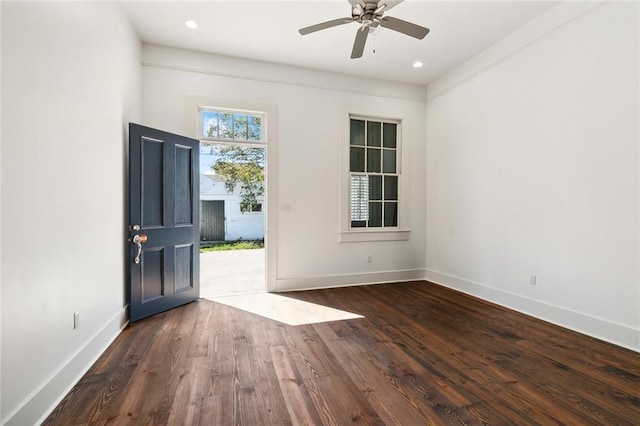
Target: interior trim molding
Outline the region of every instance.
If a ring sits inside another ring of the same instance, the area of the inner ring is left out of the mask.
[[[343,231],[339,233],[339,242],[359,242],[382,241],[405,241],[409,240],[411,230],[401,229],[399,230],[369,231]]]
[[[481,283],[430,269],[426,269],[426,280],[470,295],[554,324],[640,353],[640,330],[635,328],[544,302],[485,285]]]
[[[105,325],[90,337],[85,344],[49,377],[20,407],[2,419],[2,424],[13,425],[41,424],[89,369],[128,324],[128,304],[106,321]]]
[[[363,273],[345,274],[321,276],[298,277],[294,278],[278,278],[276,284],[277,292],[310,290],[375,284],[381,284],[412,281],[424,281],[425,269],[408,269],[406,270],[400,270]]]
[[[414,84],[360,77],[281,64],[213,54],[143,43],[142,48],[142,66],[146,67],[212,75],[222,77],[325,90],[333,90],[392,99],[401,99],[425,103],[427,95],[427,87]]]

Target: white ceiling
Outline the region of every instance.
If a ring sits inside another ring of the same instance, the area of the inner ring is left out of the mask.
[[[355,60],[349,59],[358,24],[352,23],[302,36],[296,31],[300,28],[338,18],[350,16],[351,7],[347,0],[301,1],[230,1],[210,0],[206,1],[124,1],[124,8],[143,42],[251,59],[407,83],[426,84],[458,64],[470,58],[555,5],[559,1],[450,1],[406,0],[385,13],[430,28],[431,32],[421,41],[388,29],[378,28],[368,38],[363,57]],[[199,28],[190,31],[183,23],[189,19],[198,22]],[[425,64],[421,69],[414,69],[411,65],[417,59]]]

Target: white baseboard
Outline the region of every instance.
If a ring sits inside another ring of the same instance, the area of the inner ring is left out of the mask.
[[[370,284],[375,284],[401,282],[420,280],[424,280],[425,274],[425,269],[412,269],[408,270],[383,271],[381,272],[317,276],[292,278],[280,278],[276,280],[276,292],[307,290],[327,288],[342,287]]]
[[[624,325],[536,300],[495,288],[476,282],[433,270],[427,269],[425,276],[426,280],[479,298],[566,328],[640,353],[640,330]]]
[[[46,381],[15,413],[9,415],[7,419],[3,419],[5,425],[34,425],[41,424],[82,377],[126,326],[128,322],[127,306],[114,315],[110,320],[87,341],[85,345],[81,348]]]

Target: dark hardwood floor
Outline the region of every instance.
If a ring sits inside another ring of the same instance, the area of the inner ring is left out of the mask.
[[[299,326],[290,326],[204,299],[129,325],[46,420],[46,425],[109,424],[242,425],[302,424],[317,425],[374,424],[414,425],[485,424],[500,425],[557,424],[576,425],[599,424],[640,425],[640,354],[526,316],[433,284],[415,282],[288,293],[287,296],[361,314],[366,318]]]

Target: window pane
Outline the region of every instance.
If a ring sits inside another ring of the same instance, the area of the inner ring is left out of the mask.
[[[219,113],[219,138],[233,139],[233,118],[232,114],[224,113]]]
[[[396,173],[396,150],[390,149],[383,149],[383,173]]]
[[[397,134],[397,125],[392,123],[383,123],[383,146],[387,148],[396,148],[397,144],[396,140]]]
[[[369,200],[382,200],[382,176],[378,175],[369,175]]]
[[[384,202],[384,226],[387,227],[393,226],[397,226],[397,202]]]
[[[241,140],[247,140],[247,115],[233,114],[234,130],[234,139]]]
[[[369,202],[369,216],[368,227],[382,227],[382,207],[383,207],[381,202]]]
[[[262,130],[261,122],[261,118],[256,116],[248,116],[248,124],[247,139],[250,140],[257,140],[255,141],[261,140]]]
[[[199,138],[221,139],[239,141],[266,142],[263,131],[262,122],[263,116],[258,114],[255,115],[241,112],[236,113],[217,110],[200,109],[200,113],[202,125]]]
[[[374,173],[381,173],[381,149],[373,148],[367,148],[367,172]]]
[[[365,121],[359,120],[351,119],[350,124],[350,145],[365,145]]]
[[[398,219],[399,175],[399,165],[398,148],[400,144],[398,123],[380,121],[375,119],[371,120],[350,118],[350,147],[351,193],[350,218],[351,228],[368,228],[397,227]]]
[[[350,150],[350,171],[355,172],[365,172],[365,148],[351,147]]]
[[[208,111],[204,111],[202,114],[203,131],[202,135],[206,137],[217,138],[218,136],[218,115],[216,112]]]
[[[375,122],[367,121],[367,145],[372,146],[381,147],[381,124],[383,124],[379,122]]]
[[[398,200],[398,180],[397,176],[384,176],[384,200]]]
[[[351,221],[361,221],[364,223],[368,218],[368,179],[366,175],[351,175],[350,202],[350,215]]]

